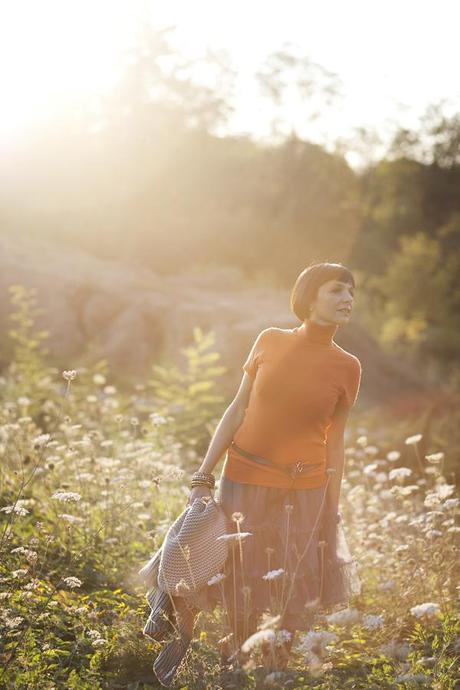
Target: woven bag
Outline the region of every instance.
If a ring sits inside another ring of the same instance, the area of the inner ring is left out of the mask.
[[[230,532],[229,520],[221,505],[212,498],[206,496],[197,499],[182,512],[168,530],[163,542],[158,570],[158,588],[175,596],[188,596],[196,592],[207,583],[209,579],[219,573],[228,556],[228,540],[218,538]]]

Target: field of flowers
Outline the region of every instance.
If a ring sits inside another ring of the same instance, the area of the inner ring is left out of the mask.
[[[42,343],[48,335],[35,329],[36,306],[34,292],[12,285],[13,323],[9,336],[14,357],[0,378],[0,687],[10,690],[115,689],[139,690],[158,687],[151,666],[161,646],[141,634],[149,609],[137,571],[160,545],[169,525],[185,506],[189,476],[197,466],[226,402],[215,393],[219,355],[212,350],[213,338],[194,329],[194,345],[185,350],[186,365],[182,371],[174,366],[154,366],[149,380],[126,392],[118,389],[105,361],[64,371],[50,365]],[[426,687],[441,690],[459,688],[460,624],[458,610],[459,585],[456,577],[459,501],[456,484],[445,468],[448,448],[432,448],[428,456],[419,454],[421,434],[409,428],[397,444],[388,430],[388,442],[374,442],[373,425],[358,420],[349,430],[341,505],[349,546],[358,562],[363,588],[346,610],[320,612],[313,630],[298,632],[288,670],[267,672],[260,662],[260,640],[277,639],[276,618],[247,643],[252,656],[244,668],[224,672],[220,667],[217,641],[227,634],[223,612],[201,613],[190,648],[174,687],[195,690],[223,688],[361,689]]]

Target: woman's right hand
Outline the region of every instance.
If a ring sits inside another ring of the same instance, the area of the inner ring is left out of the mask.
[[[212,497],[212,492],[210,488],[206,486],[197,486],[192,488],[190,492],[186,506],[187,507],[192,505],[195,499],[200,498],[203,496],[207,496]]]

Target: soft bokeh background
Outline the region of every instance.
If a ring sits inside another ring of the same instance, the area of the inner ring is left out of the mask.
[[[460,643],[455,567],[459,533],[457,477],[460,442],[460,95],[456,50],[460,10],[454,1],[245,2],[19,1],[0,6],[0,326],[5,336],[0,343],[0,686],[35,690],[157,687],[150,668],[159,645],[141,637],[147,609],[137,570],[160,544],[171,520],[183,510],[190,473],[199,465],[216,425],[242,377],[242,365],[257,333],[268,326],[292,327],[299,324],[289,310],[289,292],[298,273],[311,261],[343,261],[356,277],[355,307],[350,323],[338,331],[336,342],[360,358],[363,370],[360,395],[346,429],[346,464],[341,504],[353,554],[359,562],[365,588],[345,612],[319,619],[319,629],[303,632],[294,660],[295,678],[271,677],[271,686],[305,688],[405,688],[417,683],[440,690],[453,690]],[[203,621],[180,687],[207,690],[243,683],[241,676],[219,677],[215,643],[225,632],[218,612]],[[253,661],[247,687],[266,687]]]

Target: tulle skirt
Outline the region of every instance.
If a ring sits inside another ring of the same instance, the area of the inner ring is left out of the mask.
[[[361,584],[356,560],[351,556],[342,522],[338,523],[324,511],[326,486],[309,489],[279,489],[235,482],[222,476],[215,496],[232,521],[234,532],[242,532],[241,538],[230,541],[229,555],[222,570],[222,577],[200,591],[194,605],[205,610],[212,610],[218,602],[232,619],[250,615],[254,622],[264,611],[280,616],[283,628],[304,630],[314,622],[316,612],[340,604],[347,606],[352,596],[361,592]]]

